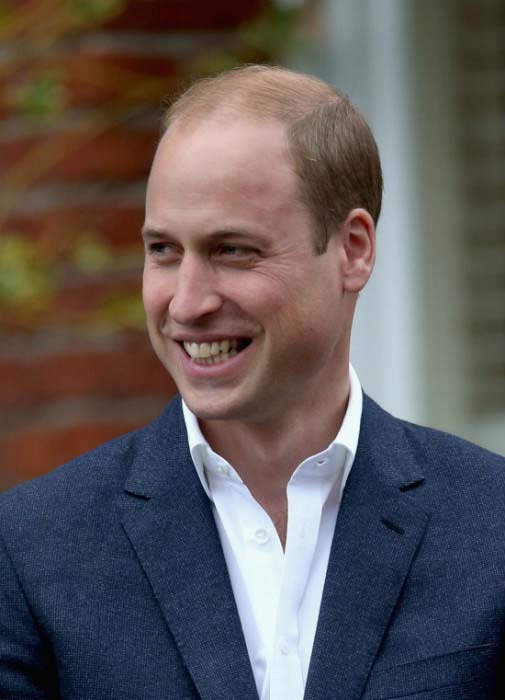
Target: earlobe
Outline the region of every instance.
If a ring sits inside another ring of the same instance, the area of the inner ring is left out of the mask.
[[[372,218],[366,210],[361,208],[355,208],[349,213],[341,229],[341,234],[345,258],[343,270],[343,286],[346,291],[356,293],[360,292],[366,284],[371,274],[375,259],[375,226]]]

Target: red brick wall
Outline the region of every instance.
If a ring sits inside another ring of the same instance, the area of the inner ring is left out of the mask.
[[[197,73],[207,65],[220,67],[231,60],[263,60],[271,57],[265,44],[243,44],[240,32],[244,22],[255,21],[271,4],[260,0],[118,0],[92,4],[33,0],[19,0],[7,4],[7,17],[0,29],[3,52],[0,64],[0,277],[0,354],[0,489],[44,472],[111,437],[150,421],[174,392],[174,386],[149,347],[138,303],[142,257],[138,234],[143,218],[143,196],[145,181],[156,144],[161,101],[184,74]],[[84,8],[97,6],[103,13],[94,16]]]

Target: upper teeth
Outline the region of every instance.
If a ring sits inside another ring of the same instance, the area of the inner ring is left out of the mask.
[[[237,350],[237,339],[224,339],[220,341],[198,343],[194,342],[184,342],[183,344],[186,351],[193,359],[208,358],[222,354],[227,354],[231,348],[232,349]]]

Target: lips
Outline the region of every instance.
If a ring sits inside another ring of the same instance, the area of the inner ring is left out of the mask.
[[[206,342],[184,341],[182,344],[188,356],[198,364],[211,365],[223,362],[235,356],[251,343],[251,340],[247,338],[223,338],[223,339]]]

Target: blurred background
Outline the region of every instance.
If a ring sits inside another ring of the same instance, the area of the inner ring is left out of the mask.
[[[385,176],[384,208],[378,230],[378,260],[373,280],[359,301],[352,356],[365,390],[394,414],[457,433],[505,455],[505,4],[500,0],[123,0],[0,0],[0,490],[43,473],[81,452],[155,417],[175,389],[148,345],[140,296],[142,253],[139,232],[142,223],[145,182],[158,137],[159,121],[165,98],[193,78],[246,62],[273,62],[321,76],[349,95],[368,119],[379,143]]]

